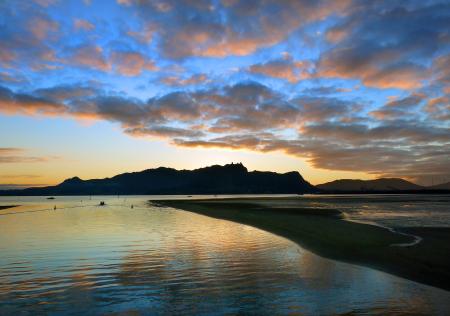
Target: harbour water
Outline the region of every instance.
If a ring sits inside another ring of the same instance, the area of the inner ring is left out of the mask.
[[[0,205],[21,205],[17,207],[0,210],[0,315],[134,315],[189,314],[226,315],[239,313],[261,315],[287,314],[326,315],[332,314],[383,315],[387,314],[406,315],[450,315],[450,292],[417,283],[368,268],[322,258],[286,239],[252,227],[174,209],[151,206],[146,202],[156,197],[134,197],[57,197],[50,201],[43,197],[0,197]],[[309,201],[309,205],[329,204],[354,205],[348,208],[349,214],[361,207],[357,203],[324,201],[316,197]],[[99,206],[99,201],[105,201],[106,206]]]

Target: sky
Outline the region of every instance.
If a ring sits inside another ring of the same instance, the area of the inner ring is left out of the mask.
[[[450,181],[450,1],[399,1],[201,0],[89,0],[51,0],[17,1],[2,0],[0,4],[0,187],[8,188],[55,184],[75,175],[84,179],[108,177],[119,173],[163,166],[181,169],[189,169],[241,161],[249,170],[298,171],[311,183],[317,184],[341,178],[371,179],[381,177],[400,177],[427,185]]]

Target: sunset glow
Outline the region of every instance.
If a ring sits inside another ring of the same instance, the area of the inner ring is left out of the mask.
[[[424,184],[449,181],[450,175],[450,8],[449,2],[429,1],[286,1],[142,1],[134,0],[98,1],[94,0],[64,1],[51,0],[15,1],[0,1],[0,188],[49,185],[74,176],[85,179],[109,177],[119,173],[163,166],[181,169],[192,169],[209,165],[242,162],[249,170],[298,171],[313,184],[344,178],[402,177]]]

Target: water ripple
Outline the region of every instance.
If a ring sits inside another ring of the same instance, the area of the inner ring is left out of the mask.
[[[287,240],[251,227],[171,209],[136,207],[131,211],[129,204],[145,206],[145,198],[128,199],[126,203],[109,198],[106,207],[98,207],[94,202],[81,206],[80,198],[67,199],[60,203],[56,212],[48,204],[31,201],[14,211],[21,216],[5,215],[0,218],[0,315],[81,315],[228,314],[340,314],[347,313],[373,315],[386,313],[409,314],[449,314],[450,293],[418,284],[369,269],[321,258]]]

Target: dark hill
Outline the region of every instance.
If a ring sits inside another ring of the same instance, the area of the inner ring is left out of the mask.
[[[345,179],[337,180],[330,182],[318,185],[317,186],[319,189],[330,192],[376,192],[403,191],[410,191],[421,190],[426,189],[423,187],[408,181],[398,178],[381,178],[374,180],[363,180]]]
[[[78,177],[70,178],[55,186],[14,190],[0,191],[0,195],[116,195],[177,194],[293,194],[312,193],[318,190],[309,183],[297,172],[282,173],[254,171],[250,172],[241,164],[230,164],[222,166],[218,165],[192,170],[179,170],[161,167],[154,169],[149,169],[139,172],[119,174],[111,178],[86,180],[82,180]]]
[[[450,190],[450,182],[446,182],[448,183],[444,183],[432,186],[427,187],[427,189],[438,190]]]

